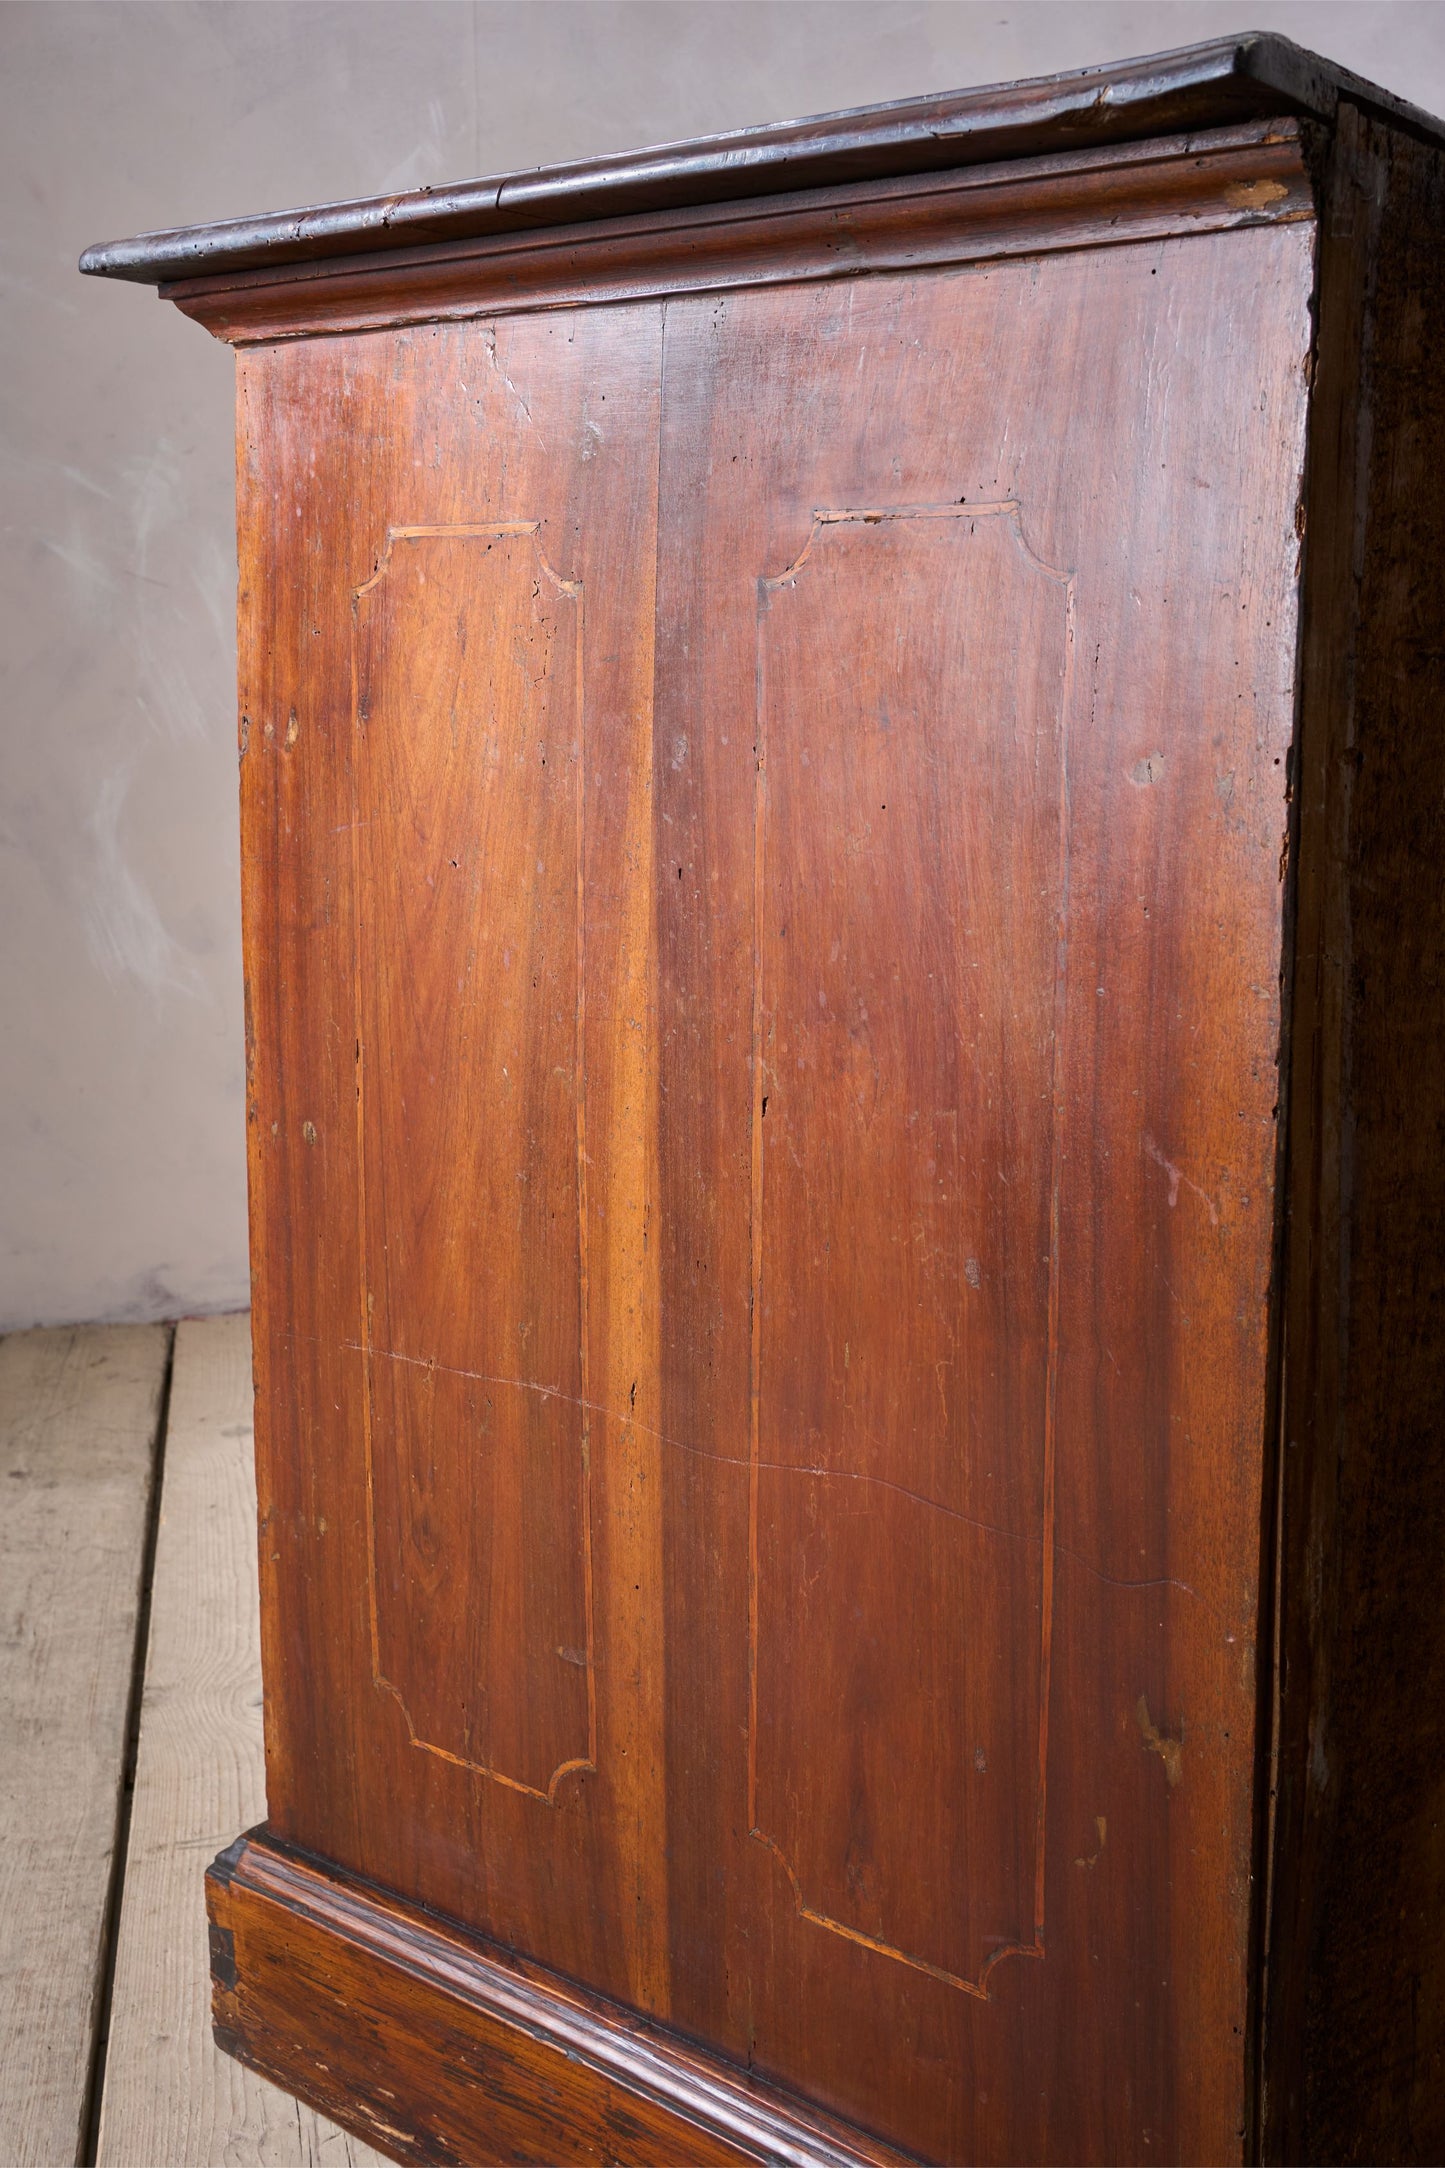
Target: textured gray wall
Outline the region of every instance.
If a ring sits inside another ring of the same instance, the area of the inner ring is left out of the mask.
[[[0,4],[0,553],[0,1324],[159,1317],[246,1301],[242,1057],[235,808],[231,355],[144,290],[80,280],[73,263],[84,243],[154,228],[566,159],[776,118],[1111,60],[1256,26],[1279,29],[1437,112],[1445,111],[1445,8],[1437,4],[1158,5],[876,0],[588,0],[372,0],[372,4],[14,4]]]

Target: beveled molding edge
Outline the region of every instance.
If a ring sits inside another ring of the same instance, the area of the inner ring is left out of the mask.
[[[1298,122],[1288,118],[1044,157],[591,222],[534,234],[516,233],[168,283],[159,293],[229,344],[243,345],[428,322],[885,272],[910,271],[1312,218],[1315,198]]]
[[[787,2168],[899,2168],[915,2159],[613,2003],[331,1866],[291,1850],[260,1829],[241,1837],[215,1860],[207,1874],[215,2038],[222,2049],[393,2158],[405,2161],[665,2163],[772,2163]]]

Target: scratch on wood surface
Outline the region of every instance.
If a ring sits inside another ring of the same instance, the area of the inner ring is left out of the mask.
[[[1145,1749],[1158,1754],[1163,1761],[1167,1780],[1171,1788],[1179,1784],[1183,1776],[1182,1763],[1183,1727],[1181,1723],[1179,1739],[1170,1738],[1161,1733],[1151,1718],[1146,1697],[1141,1694],[1136,1705],[1136,1715]]]
[[[653,1438],[665,1446],[718,1465],[743,1469],[755,1464],[760,1472],[790,1474],[864,1484],[887,1490],[949,1518],[1007,1541],[1037,1545],[1042,1539],[1038,1531],[1012,1530],[966,1513],[890,1479],[864,1471],[839,1469],[813,1464],[767,1461],[751,1462],[749,1458],[715,1452],[641,1422],[633,1412],[624,1412],[597,1401],[585,1400],[539,1381],[489,1374],[454,1367],[356,1341],[341,1341],[344,1352],[420,1367],[486,1384],[535,1394],[566,1403]],[[1114,1576],[1100,1569],[1079,1552],[1055,1540],[1056,1555],[1070,1559],[1102,1584],[1129,1593],[1169,1588],[1202,1602],[1207,1601],[1191,1585],[1169,1576],[1131,1578]]]
[[[1169,1177],[1168,1203],[1171,1210],[1176,1208],[1181,1184],[1200,1198],[1208,1213],[1211,1225],[1216,1228],[1220,1225],[1220,1216],[1217,1207],[1206,1191],[1184,1173],[1181,1168],[1165,1156],[1152,1136],[1146,1133],[1142,1139],[1145,1152]]]
[[[546,447],[527,402],[498,360],[496,331],[488,326],[484,333],[484,347],[489,365],[511,395],[522,415],[536,436],[539,449],[545,453]]]
[[[1076,1867],[1090,1869],[1096,1866],[1106,1846],[1107,1838],[1107,1818],[1101,1815],[1094,1817],[1097,1840],[1096,1852],[1088,1856],[1077,1856],[1074,1861]]]

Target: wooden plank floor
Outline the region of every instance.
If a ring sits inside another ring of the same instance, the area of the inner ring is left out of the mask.
[[[159,1327],[49,1331],[13,1335],[0,1344],[0,1848],[0,2157],[48,2168],[76,2160],[85,2141],[112,1903],[112,1863],[122,1803],[138,1612],[142,1597],[153,1457],[169,1354],[170,1331]]]
[[[8,1495],[0,1525],[0,1839],[0,2162],[20,2168],[61,2168],[97,2157],[104,2168],[363,2168],[381,2157],[217,2052],[211,2039],[202,1872],[215,1851],[264,1815],[248,1321],[237,1317],[186,1322],[169,1328],[88,1328],[13,1336],[0,1344],[0,1478]],[[139,1710],[124,1866],[111,1875],[116,1836],[126,1821],[127,1723]],[[137,1618],[143,1622],[149,1534],[154,1551],[143,1665],[137,1666]],[[158,1517],[148,1513],[153,1468],[163,1467]]]

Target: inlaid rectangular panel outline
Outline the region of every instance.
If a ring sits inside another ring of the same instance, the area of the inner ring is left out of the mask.
[[[351,712],[354,744],[364,737],[359,655],[360,604],[386,580],[395,543],[418,540],[497,540],[531,536],[540,574],[575,606],[576,737],[575,826],[576,869],[576,994],[575,1037],[581,1484],[582,1547],[588,1737],[586,1753],[560,1762],[544,1789],[457,1754],[419,1736],[400,1688],[383,1673],[378,1618],[372,1380],[375,1359],[418,1361],[372,1348],[367,1235],[360,840],[359,763],[352,763],[352,856],[356,1047],[357,1220],[359,1261],[359,1351],[363,1366],[362,1413],[367,1532],[367,1598],[373,1685],[393,1697],[405,1722],[410,1743],[427,1754],[553,1807],[564,1778],[596,1770],[597,1726],[591,1496],[587,1233],[585,1023],[585,712],[583,582],[559,576],[541,548],[541,520],[507,522],[390,525],[374,574],[351,590]],[[458,1373],[479,1383],[513,1388],[548,1398],[564,1398],[558,1389],[536,1380],[466,1372]]]
[[[787,1875],[799,1916],[811,1924],[987,2002],[989,1974],[1007,1956],[1045,1956],[1045,1851],[1048,1733],[1053,1621],[1054,1514],[1059,1282],[1059,1224],[1062,1145],[1062,1092],[1068,897],[1068,729],[1075,645],[1075,576],[1043,562],[1024,536],[1018,499],[993,502],[815,509],[808,537],[797,557],[779,573],[757,580],[754,836],[750,1266],[750,1343],[747,1807],[749,1836],[766,1847]],[[1040,1659],[1036,1762],[1033,1939],[1005,1944],[992,1951],[972,1980],[832,1918],[807,1903],[797,1871],[775,1838],[758,1825],[758,1729],[759,1510],[764,1180],[763,963],[767,805],[767,716],[763,633],[765,597],[797,580],[823,530],[831,526],[1006,518],[1023,557],[1061,589],[1064,606],[1064,673],[1059,706],[1059,901],[1054,950],[1050,1076],[1049,1247],[1042,1470]]]

